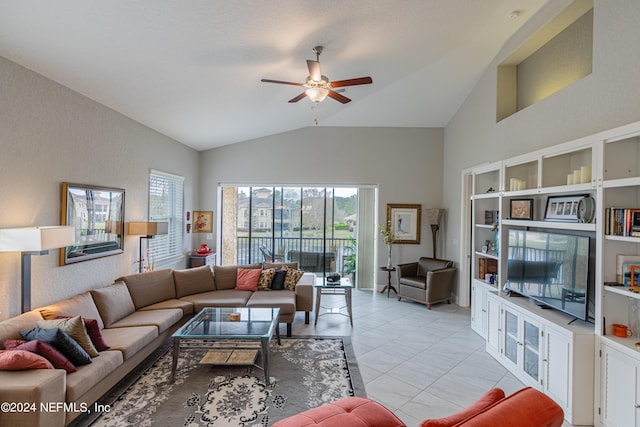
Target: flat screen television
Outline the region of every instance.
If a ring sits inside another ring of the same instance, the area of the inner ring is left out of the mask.
[[[590,303],[593,299],[591,282],[593,282],[593,255],[589,236],[518,229],[510,229],[508,233],[507,270],[506,290],[528,297],[545,307],[554,308],[582,320],[589,321]]]

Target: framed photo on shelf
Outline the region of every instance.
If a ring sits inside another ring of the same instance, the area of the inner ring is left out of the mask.
[[[586,195],[572,195],[570,196],[548,196],[547,201],[544,218],[545,221],[576,222],[579,222],[578,211],[578,206],[580,202]]]
[[[515,220],[533,220],[534,200],[532,199],[510,199],[510,219]]]
[[[387,204],[387,223],[391,224],[394,236],[394,243],[407,244],[420,244],[420,238],[421,210],[421,204]]]
[[[640,266],[640,256],[636,255],[617,254],[616,259],[616,282],[622,285],[626,286],[630,286],[631,282],[631,268],[635,266]],[[638,281],[636,272],[636,277],[634,281],[637,285]]]

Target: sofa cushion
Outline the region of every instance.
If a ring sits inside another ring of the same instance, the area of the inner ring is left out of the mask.
[[[163,269],[154,271],[131,275],[119,278],[114,282],[124,282],[128,289],[132,300],[136,309],[169,299],[176,298],[176,292],[174,284],[174,278],[172,269]]]
[[[502,399],[480,412],[454,425],[456,426],[475,427],[483,427],[487,426],[496,427],[562,427],[564,420],[564,413],[560,406],[543,393],[531,387],[526,387]]]
[[[105,327],[99,312],[90,292],[85,292],[39,309],[42,318],[49,320],[59,316],[68,316],[72,317],[80,315],[84,318],[96,319],[101,329]]]
[[[258,290],[264,291],[265,290],[269,290],[274,277],[276,272],[276,268],[270,268],[262,270],[258,283]]]
[[[159,335],[157,326],[137,326],[135,327],[109,328],[102,331],[105,338],[111,345],[111,350],[117,350],[121,352],[125,361],[133,356],[152,341]]]
[[[67,373],[76,372],[76,367],[73,363],[54,347],[49,343],[39,340],[26,341],[22,340],[12,340],[15,342],[10,345],[5,340],[5,347],[8,349],[12,348],[15,349],[29,351],[45,358],[57,369],[64,369]]]
[[[88,334],[81,316],[77,316],[69,318],[61,318],[50,320],[40,320],[37,325],[39,327],[43,329],[49,329],[58,328],[65,332],[79,344],[91,357],[95,357],[99,355]]]
[[[284,269],[284,270],[288,269],[288,268],[297,270],[298,268],[298,262],[280,263],[274,263],[264,262],[262,268],[265,269],[276,268],[276,270]]]
[[[23,350],[0,350],[0,370],[14,371],[36,369],[54,369],[53,365],[48,360],[43,357],[31,352]]]
[[[436,419],[427,419],[420,424],[420,427],[450,427],[482,411],[496,402],[504,398],[505,394],[503,390],[499,388],[494,388],[488,391],[471,405],[464,409],[454,414],[444,418]]]
[[[0,350],[5,340],[11,340],[22,339],[22,338],[19,332],[22,330],[26,330],[31,329],[37,326],[37,322],[43,319],[38,310],[33,310],[0,322]]]
[[[123,354],[119,351],[106,351],[101,353],[100,357],[95,359],[92,364],[78,367],[77,371],[67,376],[66,381],[66,397],[67,401],[74,401],[82,396],[119,367],[123,362]]]
[[[187,301],[193,304],[194,310],[195,312],[199,312],[203,307],[244,307],[253,293],[252,291],[242,291],[232,289],[228,290],[220,290],[198,294],[191,295],[181,298],[181,300]]]
[[[216,286],[211,268],[206,265],[204,266],[182,270],[173,270],[173,279],[175,284],[176,294],[175,298],[180,298],[184,296],[199,293],[212,291],[216,289]]]
[[[182,310],[178,309],[159,309],[157,310],[145,310],[137,311],[111,324],[110,328],[118,328],[136,326],[156,326],[159,333],[163,332],[168,329],[180,320],[183,316]]]
[[[262,270],[258,269],[251,269],[237,268],[237,274],[235,290],[258,291],[258,282],[260,278]]]
[[[88,335],[96,350],[100,351],[104,351],[109,349],[108,344],[104,341],[98,321],[95,319],[82,318],[84,325]],[[69,318],[69,316],[56,316],[56,319],[61,318]]]
[[[161,309],[178,308],[182,310],[184,315],[188,315],[194,312],[193,304],[189,302],[176,299],[167,300],[141,308],[139,311],[143,311]]]
[[[53,329],[44,329],[37,327],[27,331],[21,331],[20,333],[23,338],[29,341],[34,340],[40,340],[51,344],[73,363],[74,365],[78,366],[91,363],[91,358],[89,355],[76,341],[63,331],[57,328]]]
[[[246,304],[247,307],[260,308],[280,308],[280,315],[282,316],[288,314],[294,314],[296,310],[296,297],[294,291],[284,290],[280,292],[254,292],[251,296]]]
[[[119,282],[102,288],[95,289],[90,291],[96,306],[104,323],[105,327],[109,327],[110,325],[132,313],[136,310],[127,287],[124,282]]]
[[[287,273],[287,270],[277,270],[275,273],[274,277],[270,286],[270,290],[283,290],[284,288],[284,284]]]
[[[236,286],[237,274],[237,270],[239,266],[234,265],[228,266],[219,266],[214,266],[214,271],[215,289],[219,290],[223,290],[234,289]],[[249,264],[240,266],[241,268],[248,269],[262,269],[262,265],[258,263],[254,264]]]

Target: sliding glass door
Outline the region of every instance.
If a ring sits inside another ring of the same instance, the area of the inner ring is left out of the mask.
[[[264,186],[223,186],[222,191],[222,224],[221,237],[222,249],[220,257],[222,265],[257,263],[265,261],[274,262],[297,262],[300,269],[322,275],[326,275],[335,272],[355,279],[357,243],[358,188],[295,186],[284,187]]]

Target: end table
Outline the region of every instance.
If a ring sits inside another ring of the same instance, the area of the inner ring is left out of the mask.
[[[385,293],[383,292],[387,291],[387,299],[389,296],[389,294],[392,289],[397,295],[397,291],[394,286],[391,285],[391,274],[396,271],[396,267],[392,267],[382,266],[380,269],[387,272],[387,284],[380,293]]]

